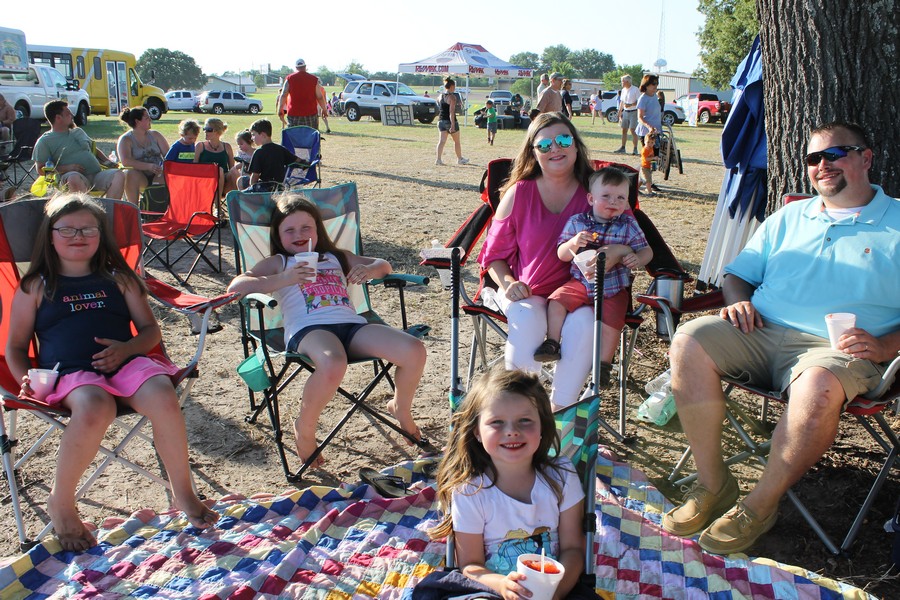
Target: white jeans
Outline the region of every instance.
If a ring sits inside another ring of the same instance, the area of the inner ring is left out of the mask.
[[[594,312],[591,306],[584,306],[567,315],[562,329],[561,340],[561,358],[556,364],[551,392],[551,401],[557,406],[567,406],[576,402],[592,365],[593,331]],[[508,339],[505,350],[506,369],[519,369],[538,374],[542,365],[532,357],[535,351],[544,340],[547,332],[547,299],[540,296],[532,296],[522,301],[510,302],[503,293],[498,293],[498,299],[508,322]]]

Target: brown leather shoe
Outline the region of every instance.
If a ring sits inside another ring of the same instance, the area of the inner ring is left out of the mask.
[[[727,511],[737,500],[739,493],[738,483],[729,471],[726,476],[726,480],[721,490],[714,494],[696,481],[685,494],[682,504],[666,513],[663,517],[662,522],[663,529],[670,533],[683,537],[691,536],[707,527],[709,523]]]
[[[725,555],[742,552],[750,548],[761,536],[772,528],[777,520],[778,510],[764,518],[755,514],[746,507],[743,502],[738,502],[735,507],[712,523],[701,535],[698,541],[701,547],[711,553]]]

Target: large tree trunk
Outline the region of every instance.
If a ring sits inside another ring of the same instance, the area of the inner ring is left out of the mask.
[[[778,209],[783,192],[811,190],[803,160],[810,129],[832,120],[856,121],[869,133],[875,157],[870,180],[883,186],[888,195],[900,197],[900,19],[899,0],[755,0],[759,18],[764,71],[765,109],[768,161],[768,212]]]

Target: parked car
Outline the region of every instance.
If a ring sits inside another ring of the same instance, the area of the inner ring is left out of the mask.
[[[511,104],[513,93],[507,90],[494,90],[489,93],[486,98],[492,100],[495,106],[495,107],[508,106]]]
[[[685,112],[689,112],[689,103],[693,98],[698,98],[697,121],[704,124],[706,123],[720,121],[724,123],[731,108],[730,102],[720,101],[716,93],[690,93],[682,96],[675,100],[677,104],[684,108]]]
[[[202,93],[199,98],[199,110],[205,113],[222,114],[225,112],[248,112],[254,115],[262,111],[262,101],[246,97],[243,93],[228,91],[215,90]]]
[[[619,96],[617,91],[604,91],[600,93],[601,101],[601,107],[599,112],[605,115],[607,121],[614,123],[618,123],[618,100]]]
[[[572,111],[575,116],[580,116],[582,113],[582,102],[579,96],[576,92],[570,91],[569,93],[572,99]],[[587,113],[589,108],[584,112]]]
[[[387,81],[377,81],[364,80],[348,82],[342,94],[341,109],[350,121],[357,121],[363,116],[370,116],[376,120],[381,120],[381,106],[388,105],[408,105],[413,107],[413,118],[424,124],[432,123],[439,114],[439,105],[434,99],[417,95],[410,87],[402,83]]]
[[[618,94],[614,91],[602,92],[602,111],[608,121],[614,123],[618,123]],[[665,104],[662,116],[662,124],[669,126],[682,123],[687,119],[684,111],[681,106],[673,102],[669,102]]]
[[[199,104],[199,100],[192,91],[184,90],[174,90],[165,93],[165,96],[169,110],[188,111],[195,111]]]

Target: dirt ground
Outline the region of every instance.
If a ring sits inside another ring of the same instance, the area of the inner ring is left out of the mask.
[[[325,185],[354,180],[359,187],[365,253],[390,260],[396,271],[434,277],[429,287],[408,289],[406,297],[410,323],[426,323],[433,328],[425,342],[430,354],[413,413],[425,434],[440,448],[447,434],[450,349],[449,294],[438,285],[435,270],[419,266],[418,253],[435,239],[445,241],[478,205],[478,186],[485,164],[492,158],[514,155],[523,133],[501,130],[495,146],[486,145],[483,130],[463,129],[463,147],[472,164],[435,167],[436,128],[387,128],[338,120],[323,145]],[[191,455],[201,492],[214,499],[229,493],[279,492],[288,488],[263,416],[257,424],[245,423],[249,397],[234,369],[243,357],[237,305],[231,304],[220,311],[223,330],[210,336],[201,364],[201,376],[185,406]],[[891,474],[847,558],[832,558],[790,502],[784,501],[777,526],[753,549],[754,553],[846,581],[881,597],[898,597],[900,590],[896,576],[888,573],[891,537],[882,530],[900,495],[897,473]],[[664,193],[641,203],[688,271],[698,272],[723,173],[717,154],[718,127],[711,126],[683,146],[685,174],[657,181]],[[877,452],[864,430],[845,418],[836,444],[795,489],[834,536],[842,536],[879,467]],[[641,330],[628,387],[627,430],[637,439],[632,445],[610,444],[623,457],[641,467],[672,499],[681,495],[665,483],[665,477],[685,445],[677,418],[662,428],[638,422],[633,415],[644,394],[642,386],[665,368],[666,345],[656,338],[654,318],[650,315]],[[356,482],[361,466],[383,467],[414,456],[413,450],[367,417],[355,415],[328,449],[325,468],[308,473],[303,485]],[[124,516],[143,506],[163,511],[169,505],[165,492],[123,469],[114,466],[96,484],[80,507],[85,520],[99,522],[107,516]],[[22,472],[26,523],[32,536],[38,531],[54,466],[55,450],[39,454]],[[188,359],[198,338],[190,335],[185,317],[158,311],[168,349],[178,363]],[[224,274],[215,274],[203,269],[190,281],[192,290],[209,295],[221,293],[235,272],[230,232],[223,230]],[[614,159],[610,151],[618,146],[618,129],[611,125],[590,127],[586,118],[577,119],[594,158]],[[0,556],[16,554],[17,541],[8,498],[3,498]],[[392,324],[399,324],[395,294],[374,291],[375,308]],[[282,417],[288,432],[300,393],[284,393]],[[462,320],[459,355],[463,368],[469,355],[471,324]],[[753,467],[734,468],[746,493],[760,472]],[[342,399],[333,400],[322,420],[331,423],[347,405]],[[369,370],[355,366],[345,380],[352,390]],[[607,419],[616,420],[615,398],[607,391],[603,411]],[[136,448],[127,454],[134,460],[155,463],[152,454]],[[19,430],[23,438],[34,431],[33,419],[23,416]],[[380,407],[391,397],[384,384],[372,396]],[[478,276],[472,263],[465,272],[466,284],[473,289]],[[634,290],[644,290],[649,280],[641,274]],[[628,155],[624,161],[637,167],[640,158]],[[159,277],[171,280],[164,271],[150,269]],[[452,148],[445,149],[445,162],[452,154]]]

